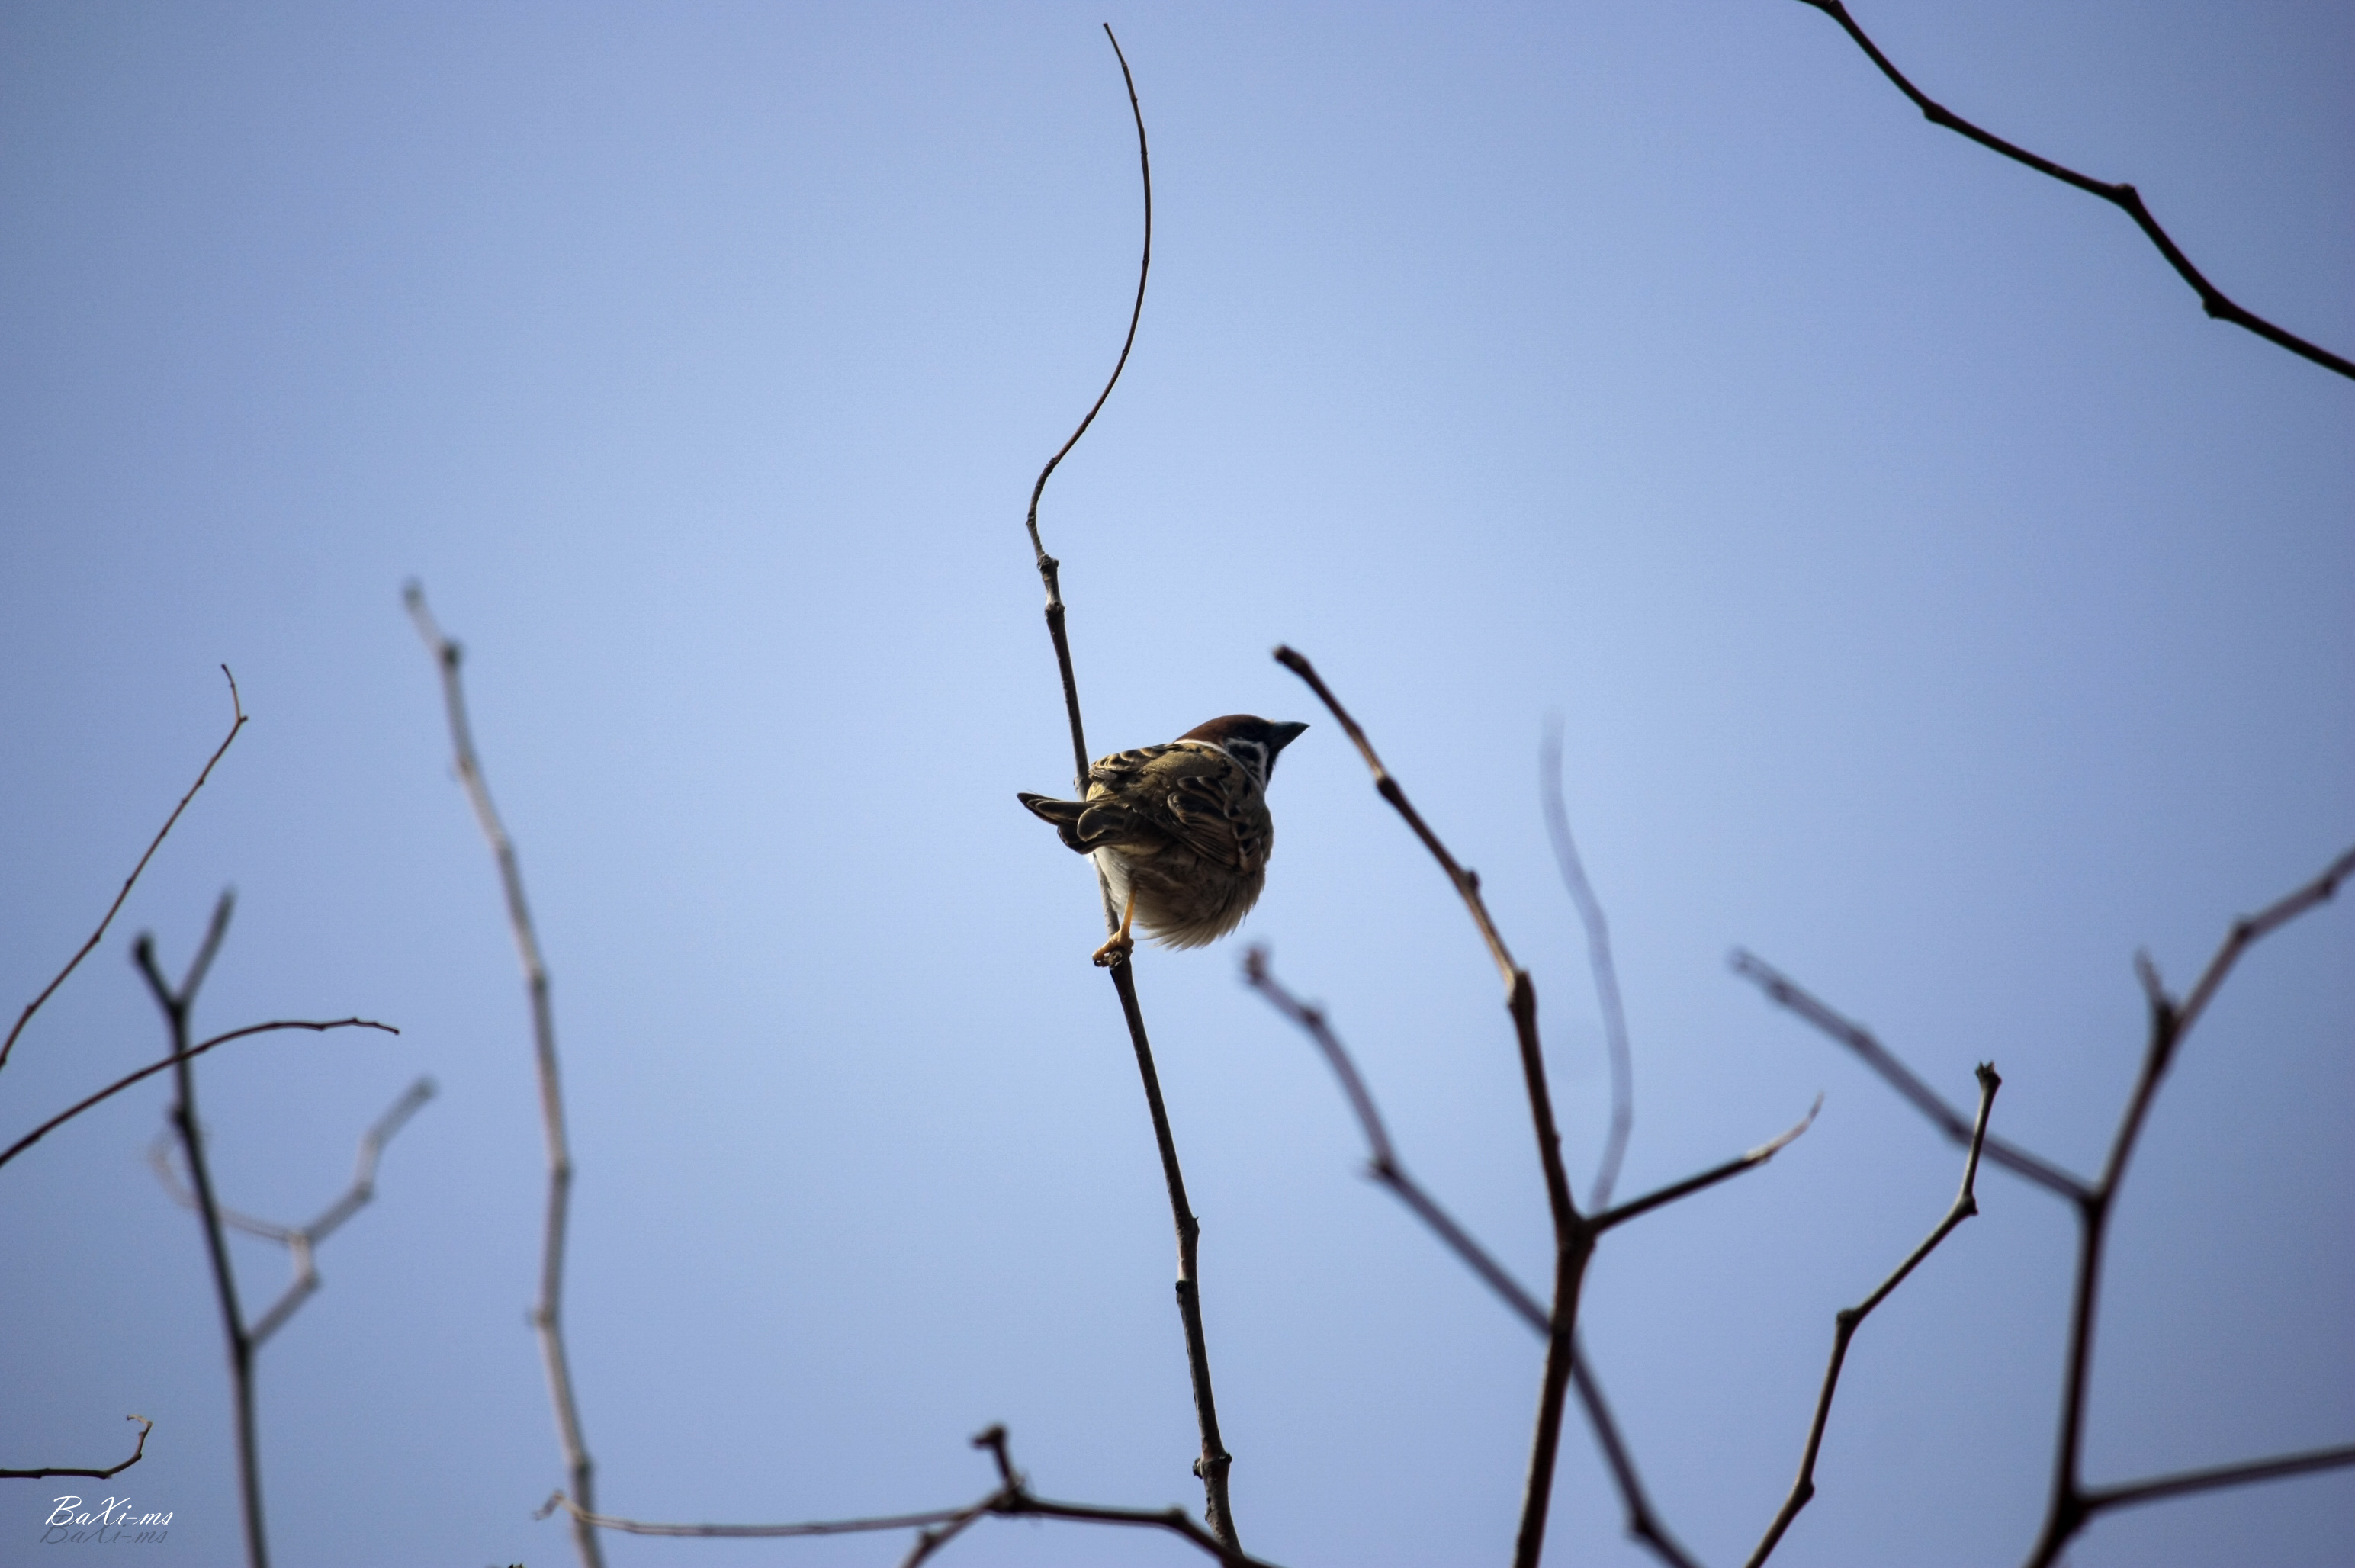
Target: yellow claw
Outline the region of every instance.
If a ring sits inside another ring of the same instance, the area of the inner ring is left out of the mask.
[[[1131,931],[1136,900],[1135,886],[1132,880],[1119,930],[1092,954],[1092,962],[1098,966],[1111,968],[1127,963],[1135,944]]]

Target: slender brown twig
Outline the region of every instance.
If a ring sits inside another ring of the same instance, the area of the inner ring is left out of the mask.
[[[2292,334],[2237,304],[2205,278],[2152,216],[2136,188],[2130,184],[2104,182],[2030,152],[1964,119],[1931,99],[1904,76],[1864,32],[1839,0],[1801,0],[1835,19],[1871,61],[1929,120],[2017,163],[2112,204],[2130,218],[2183,281],[2198,293],[2207,315],[2242,327],[2327,369],[2355,379],[2355,363]]]
[[[48,1119],[0,1153],[0,1166],[5,1165],[60,1125],[118,1093],[155,1074],[235,1040],[276,1030],[297,1029],[320,1032],[350,1028],[368,1029],[397,1035],[400,1029],[381,1022],[354,1017],[335,1020],[276,1020],[240,1028],[201,1041],[132,1072]]]
[[[0,1478],[41,1478],[66,1477],[107,1479],[138,1463],[144,1456],[144,1442],[155,1425],[148,1418],[133,1413],[125,1418],[143,1424],[133,1456],[116,1465],[103,1469],[52,1467],[28,1469],[0,1468]]]
[[[1821,1110],[1825,1098],[1819,1093],[1802,1119],[1772,1139],[1721,1164],[1626,1202],[1593,1217],[1590,1223],[1598,1234],[1655,1209],[1700,1191],[1764,1164],[1809,1129]]]
[[[1123,958],[1109,968],[1136,1061],[1165,1178],[1178,1248],[1178,1299],[1201,1446],[1193,1468],[1205,1486],[1207,1520],[1226,1549],[1240,1552],[1240,1538],[1232,1516],[1228,1477],[1232,1464],[1220,1432],[1200,1303],[1198,1267],[1199,1223],[1190,1206],[1135,987],[1133,962]],[[1038,522],[1039,508],[1048,480],[1092,423],[1122,375],[1136,338],[1150,271],[1153,217],[1149,149],[1134,78],[1109,25],[1103,27],[1122,70],[1137,136],[1144,208],[1144,238],[1131,319],[1114,370],[1082,421],[1040,470],[1030,496],[1025,522],[1046,596],[1045,617],[1058,667],[1074,762],[1076,786],[1084,796],[1090,761],[1060,583],[1060,561],[1046,551]],[[1108,933],[1116,932],[1121,920],[1100,871],[1098,890]]]
[[[580,1525],[640,1535],[679,1538],[773,1539],[839,1535],[914,1528],[920,1532],[902,1568],[923,1563],[984,1516],[1027,1517],[1157,1530],[1174,1534],[1229,1568],[1273,1568],[1210,1534],[1178,1508],[1160,1509],[1115,1508],[1038,1498],[1011,1462],[1006,1428],[997,1424],[975,1436],[971,1445],[991,1451],[999,1473],[999,1488],[972,1505],[892,1515],[778,1524],[662,1523],[597,1514],[582,1509],[559,1490],[535,1515],[541,1519],[561,1508]]]
[[[17,1040],[32,1018],[101,941],[151,859],[246,723],[234,678],[226,665],[222,666],[232,699],[233,721],[228,732],[150,843],[92,933],[36,997],[26,1006],[0,1045],[0,1068],[4,1068]]]
[[[277,1243],[288,1249],[294,1276],[281,1296],[252,1326],[249,1334],[257,1349],[319,1288],[322,1281],[315,1264],[316,1247],[373,1199],[376,1170],[385,1145],[437,1091],[431,1077],[421,1077],[361,1136],[353,1180],[344,1193],[308,1224],[298,1228],[281,1225],[220,1205],[219,1220],[229,1228]],[[197,1208],[197,1195],[182,1183],[170,1159],[171,1135],[168,1129],[149,1146],[149,1163],[172,1197],[186,1207]]]
[[[1744,1568],[1759,1568],[1775,1549],[1794,1520],[1815,1496],[1814,1472],[1849,1346],[1859,1327],[1958,1225],[1977,1212],[1974,1186],[1993,1102],[2001,1082],[1991,1063],[1982,1063],[1977,1069],[1980,1097],[1959,1191],[1945,1215],[1934,1229],[1862,1303],[1837,1313],[1835,1339],[1794,1486]]]
[[[1305,657],[1288,646],[1278,646],[1273,656],[1311,688],[1355,744],[1371,773],[1376,789],[1423,843],[1465,903],[1505,983],[1553,1225],[1556,1257],[1537,1422],[1515,1553],[1515,1568],[1534,1568],[1542,1552],[1561,1421],[1573,1363],[1579,1293],[1597,1234],[1573,1200],[1564,1167],[1537,1025],[1537,993],[1529,973],[1517,965],[1482,900],[1476,873],[1460,865],[1409,801],[1363,731]]]
[[[1039,507],[1049,478],[1090,427],[1124,372],[1137,334],[1150,272],[1153,219],[1149,150],[1133,76],[1109,24],[1103,26],[1122,69],[1137,135],[1144,204],[1144,236],[1137,284],[1128,327],[1116,362],[1102,390],[1075,429],[1042,467],[1029,497],[1026,525],[1047,597],[1045,614],[1057,659],[1074,752],[1075,785],[1084,795],[1090,760],[1085,745],[1081,707],[1065,625],[1066,608],[1060,592],[1060,561],[1045,550],[1038,521]]]
[[[404,603],[440,673],[456,771],[495,859],[529,1001],[548,1173],[538,1299],[529,1317],[537,1334],[572,1498],[593,1513],[593,1462],[586,1447],[561,1326],[563,1270],[573,1167],[569,1147],[549,983],[524,889],[517,855],[489,793],[471,732],[461,675],[462,647],[442,634],[427,605],[421,584],[413,581],[404,587]],[[576,1519],[573,1535],[584,1568],[602,1568],[602,1553],[594,1531]]]
[[[1559,715],[1550,720],[1540,749],[1540,795],[1560,874],[1580,916],[1586,935],[1590,968],[1604,1028],[1611,1086],[1612,1109],[1604,1149],[1590,1196],[1589,1208],[1607,1211],[1625,1154],[1633,1122],[1632,1054],[1605,914],[1587,876],[1572,836],[1564,800],[1561,773],[1562,736]]]

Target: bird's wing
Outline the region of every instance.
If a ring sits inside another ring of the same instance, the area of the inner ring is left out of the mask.
[[[1190,749],[1158,762],[1156,782],[1165,785],[1159,799],[1176,838],[1208,861],[1239,872],[1256,871],[1265,865],[1272,838],[1272,823],[1256,784],[1246,770],[1221,752]]]

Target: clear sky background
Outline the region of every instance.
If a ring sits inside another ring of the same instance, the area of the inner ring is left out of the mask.
[[[1545,1275],[1545,1211],[1498,987],[1458,906],[1271,645],[1310,653],[1488,893],[1540,988],[1573,1172],[1592,1173],[1609,1098],[1582,938],[1546,849],[1536,759],[1548,712],[1563,716],[1568,804],[1614,931],[1636,1047],[1634,1192],[1756,1145],[1827,1094],[1817,1127],[1767,1168],[1609,1238],[1587,1289],[1588,1340],[1667,1522],[1710,1563],[1740,1561],[1789,1485],[1833,1325],[1945,1211],[1960,1159],[1893,1093],[1725,970],[1746,944],[1872,1026],[1955,1101],[1996,1061],[2000,1132],[2081,1171],[2095,1167],[2140,1054],[2139,946],[2182,985],[2228,926],[2355,842],[2355,385],[2216,323],[2120,214],[1925,124],[1826,17],[1787,0],[1524,6],[5,5],[0,29],[0,1000],[12,1017],[76,947],[228,722],[225,661],[254,718],[95,953],[0,1074],[0,1138],[161,1052],[162,1029],[126,958],[144,928],[181,965],[223,886],[241,900],[197,1026],[363,1013],[403,1032],[243,1041],[199,1071],[227,1200],[291,1221],[341,1190],[358,1132],[421,1072],[442,1089],[387,1153],[377,1200],[322,1251],[325,1287],[261,1359],[265,1482],[281,1562],[395,1566],[569,1562],[563,1526],[528,1517],[562,1477],[529,1331],[543,1175],[524,1002],[490,865],[452,774],[433,672],[399,604],[412,574],[467,649],[477,732],[542,921],[578,1153],[570,1344],[603,1503],[641,1518],[780,1520],[955,1504],[989,1485],[967,1435],[998,1420],[1048,1495],[1199,1508],[1167,1214],[1086,871],[1012,797],[1067,783],[1068,746],[1021,517],[1030,480],[1101,384],[1129,308],[1139,208],[1128,111],[1099,20],[1122,30],[1151,127],[1159,212],[1153,292],[1128,377],[1046,498],[1095,750],[1155,741],[1232,709],[1317,721],[1282,763],[1271,887],[1244,930],[1356,1048],[1412,1166],[1528,1280]],[[1234,942],[1137,966],[1202,1232],[1209,1330],[1245,1544],[1287,1564],[1493,1563],[1509,1551],[1540,1347],[1358,1170],[1356,1131],[1306,1043],[1239,985]],[[2120,1211],[2094,1379],[2087,1466],[2098,1481],[2355,1439],[2355,913],[2342,903],[2263,946],[2195,1037],[2159,1104]],[[2200,267],[2250,309],[2355,353],[2355,16],[2336,4],[1867,4],[1859,17],[1928,91],[2030,147],[2139,188]],[[0,1172],[0,1464],[112,1462],[137,1410],[158,1423],[145,1462],[112,1483],[0,1482],[0,1559],[28,1562],[51,1493],[123,1491],[176,1518],[159,1563],[240,1559],[227,1379],[199,1234],[144,1164],[169,1096],[160,1082],[111,1102]],[[2035,1533],[2054,1432],[2073,1222],[2050,1196],[1991,1169],[1971,1221],[1862,1332],[1789,1563],[2009,1564]],[[2080,1568],[2355,1560],[2355,1473],[2105,1519],[2072,1553]],[[1552,1560],[1636,1562],[1590,1440],[1565,1438]],[[791,1543],[608,1542],[617,1566],[890,1563],[904,1538]],[[1160,1540],[993,1522],[953,1563],[1188,1562]],[[275,1290],[283,1256],[240,1243],[248,1296]]]

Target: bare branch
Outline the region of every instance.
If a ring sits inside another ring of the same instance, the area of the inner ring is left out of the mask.
[[[2147,956],[2139,958],[2137,970],[2148,1004],[2149,1026],[2144,1062],[2120,1119],[2100,1180],[2077,1201],[2081,1232],[2064,1371],[2062,1408],[2047,1518],[2029,1561],[2030,1568],[2049,1568],[2094,1515],[2103,1496],[2112,1497],[2111,1506],[2328,1467],[2320,1464],[2273,1470],[2262,1463],[2241,1477],[2238,1466],[2222,1472],[2202,1472],[2200,1483],[2185,1477],[2105,1493],[2088,1489],[2082,1481],[2082,1450],[2092,1350],[2108,1221],[2150,1108],[2180,1045],[2240,959],[2254,944],[2333,898],[2340,883],[2355,872],[2355,848],[2337,857],[2320,874],[2255,914],[2234,922],[2187,998],[2179,1004],[2170,997]]]
[[[1460,865],[1418,813],[1383,764],[1366,734],[1304,655],[1281,645],[1274,651],[1274,658],[1310,687],[1356,745],[1371,773],[1378,793],[1395,809],[1433,857],[1465,905],[1506,985],[1555,1236],[1556,1253],[1547,1350],[1522,1514],[1515,1549],[1515,1568],[1534,1568],[1542,1554],[1560,1430],[1572,1374],[1578,1296],[1596,1234],[1575,1203],[1564,1168],[1537,1022],[1537,995],[1530,975],[1515,963],[1480,895],[1477,874]]]
[[[1540,790],[1547,825],[1564,886],[1577,909],[1586,934],[1590,968],[1604,1028],[1612,1090],[1612,1111],[1604,1151],[1588,1205],[1596,1211],[1608,1210],[1633,1127],[1632,1054],[1605,914],[1585,871],[1572,833],[1561,784],[1561,722],[1556,714],[1548,724],[1540,752]]]
[[[144,1442],[155,1425],[148,1418],[133,1413],[124,1419],[142,1423],[142,1428],[133,1455],[112,1467],[102,1469],[52,1467],[30,1469],[0,1469],[0,1478],[41,1478],[66,1477],[107,1479],[138,1463],[144,1456]]]
[[[2200,1019],[2228,975],[2249,947],[2291,921],[2331,901],[2343,881],[2355,875],[2355,848],[2350,848],[2314,879],[2254,915],[2237,920],[2187,997],[2177,1008],[2176,1035],[2179,1040]]]
[[[1150,270],[1153,222],[1149,148],[1132,73],[1108,23],[1103,28],[1120,64],[1136,129],[1144,205],[1144,235],[1137,284],[1129,325],[1113,371],[1101,392],[1068,439],[1043,465],[1031,493],[1025,522],[1047,597],[1045,614],[1057,658],[1073,748],[1076,785],[1084,796],[1090,761],[1085,742],[1079,696],[1065,626],[1066,607],[1060,593],[1059,561],[1045,550],[1038,522],[1039,508],[1048,480],[1092,424],[1109,398],[1127,363],[1139,327]]]
[[[1776,969],[1745,950],[1736,949],[1728,962],[1735,972],[1756,984],[1773,1002],[1790,1010],[1857,1054],[1957,1145],[1969,1144],[1972,1123],[1942,1099],[1867,1029],[1839,1014]],[[1987,1159],[2076,1203],[2092,1196],[2092,1184],[2052,1163],[2000,1138],[1987,1137],[1983,1153]]]
[[[543,1519],[559,1509],[583,1526],[643,1536],[682,1538],[763,1539],[823,1536],[867,1532],[945,1524],[957,1520],[969,1510],[963,1509],[944,1509],[895,1515],[779,1524],[742,1524],[654,1522],[596,1513],[584,1509],[560,1490],[553,1494],[534,1517]]]
[[[2173,1497],[2355,1466],[2355,1444],[2288,1456],[2160,1477],[2139,1482],[2091,1489],[2083,1495],[2087,1514]]]
[[[1199,1300],[1198,1268],[1199,1221],[1191,1211],[1135,985],[1132,961],[1123,959],[1109,967],[1135,1056],[1163,1168],[1178,1248],[1178,1297],[1201,1448],[1194,1469],[1204,1483],[1208,1520],[1228,1549],[1241,1550],[1232,1519],[1228,1482],[1231,1461],[1220,1432]],[[1077,789],[1085,795],[1090,760],[1060,584],[1060,563],[1045,548],[1037,516],[1047,481],[1101,412],[1125,368],[1138,332],[1150,270],[1153,217],[1149,146],[1132,71],[1109,25],[1103,27],[1121,69],[1136,132],[1143,194],[1144,236],[1131,319],[1116,362],[1103,388],[1071,435],[1043,465],[1030,495],[1025,523],[1046,597],[1044,612],[1066,708]],[[1100,901],[1108,933],[1117,931],[1121,919],[1100,871]]]
[[[1582,1342],[1573,1363],[1573,1381],[1590,1424],[1622,1497],[1627,1533],[1673,1568],[1700,1568],[1696,1562],[1657,1518]]]
[[[2100,198],[2127,214],[2178,274],[2198,293],[2207,315],[2236,325],[2310,361],[2346,377],[2355,378],[2355,364],[2292,334],[2241,307],[2205,278],[2151,215],[2133,185],[2100,181],[2016,145],[1956,115],[1925,95],[1904,76],[1861,29],[1839,0],[1801,0],[1835,19],[1874,64],[1929,120],[2027,167]]]
[[[0,1045],[0,1068],[4,1068],[18,1037],[33,1017],[101,941],[151,859],[246,723],[234,678],[226,665],[221,666],[232,697],[233,720],[228,732],[150,843],[91,936],[35,998],[26,1006]]]
[[[1977,1067],[1980,1095],[1959,1192],[1940,1223],[1860,1305],[1837,1313],[1835,1339],[1795,1484],[1760,1542],[1747,1561],[1746,1568],[1760,1568],[1774,1550],[1795,1519],[1815,1495],[1814,1473],[1848,1348],[1858,1328],[1962,1221],[1977,1213],[1975,1183],[1994,1098],[2002,1083],[1990,1062]]]
[[[406,607],[439,668],[457,772],[497,867],[531,1010],[536,1068],[549,1177],[544,1216],[539,1298],[530,1317],[538,1336],[571,1492],[583,1509],[593,1512],[593,1463],[587,1450],[561,1328],[563,1266],[573,1168],[570,1155],[549,983],[524,889],[517,854],[492,800],[471,732],[461,677],[462,649],[457,642],[442,635],[426,603],[421,583],[412,581],[403,589]],[[584,1568],[602,1568],[602,1553],[593,1530],[577,1519],[572,1535]]]
[[[4,1166],[59,1126],[109,1098],[147,1078],[229,1042],[261,1033],[285,1029],[324,1031],[349,1028],[369,1029],[398,1035],[400,1030],[384,1023],[355,1017],[329,1021],[278,1020],[236,1029],[189,1047],[185,1053],[176,1053],[133,1072],[49,1119],[0,1154],[0,1166]]]
[[[1462,867],[1407,798],[1401,787],[1385,767],[1362,728],[1339,701],[1305,656],[1284,645],[1273,650],[1275,660],[1307,684],[1344,730],[1368,766],[1378,793],[1394,808],[1433,858],[1463,901],[1508,987],[1521,973],[1481,898],[1477,873]]]
[[[1408,1174],[1391,1145],[1375,1104],[1341,1040],[1333,1033],[1321,1010],[1297,1000],[1271,973],[1264,946],[1253,946],[1244,958],[1245,981],[1310,1037],[1337,1078],[1368,1141],[1369,1155],[1368,1175],[1399,1198],[1511,1309],[1541,1336],[1550,1333],[1548,1311]]]
[[[1594,1217],[1590,1222],[1597,1234],[1646,1212],[1704,1189],[1771,1160],[1775,1154],[1808,1131],[1822,1107],[1823,1096],[1819,1093],[1804,1117],[1774,1138],[1721,1165],[1666,1187]]]
[[[1409,1175],[1399,1159],[1369,1089],[1321,1009],[1300,1001],[1273,977],[1263,945],[1252,947],[1244,959],[1245,981],[1312,1039],[1340,1082],[1369,1146],[1369,1176],[1387,1188],[1435,1233],[1513,1312],[1551,1346],[1566,1337],[1570,1343],[1566,1376],[1577,1394],[1623,1498],[1629,1534],[1674,1568],[1697,1568],[1692,1560],[1658,1520],[1577,1336],[1558,1336],[1550,1314]],[[1812,1109],[1806,1120],[1737,1162],[1696,1180],[1703,1186],[1763,1161],[1805,1131],[1816,1114]],[[1689,1182],[1614,1212],[1623,1219],[1699,1186]],[[1618,1220],[1607,1214],[1592,1222],[1596,1232]]]
[[[165,1019],[174,1052],[176,1099],[168,1119],[178,1133],[189,1170],[229,1350],[234,1400],[242,1518],[250,1568],[268,1568],[266,1522],[261,1490],[258,1426],[251,1364],[256,1345],[244,1321],[220,1213],[211,1182],[196,1103],[194,1071],[187,1049],[190,1021],[198,989],[224,938],[234,906],[234,895],[226,890],[218,900],[205,935],[179,988],[169,986],[157,964],[152,934],[143,933],[134,944],[134,960]]]
[[[1066,1502],[1037,1497],[1009,1459],[1006,1429],[996,1425],[973,1438],[973,1446],[991,1450],[1002,1484],[980,1501],[965,1507],[893,1515],[781,1524],[700,1524],[658,1523],[591,1513],[559,1491],[534,1516],[542,1519],[560,1507],[581,1525],[649,1536],[707,1538],[766,1539],[835,1535],[916,1528],[922,1531],[902,1568],[924,1562],[983,1515],[1038,1518],[1160,1530],[1175,1534],[1229,1568],[1273,1568],[1211,1535],[1178,1508],[1161,1509],[1129,1509]]]

